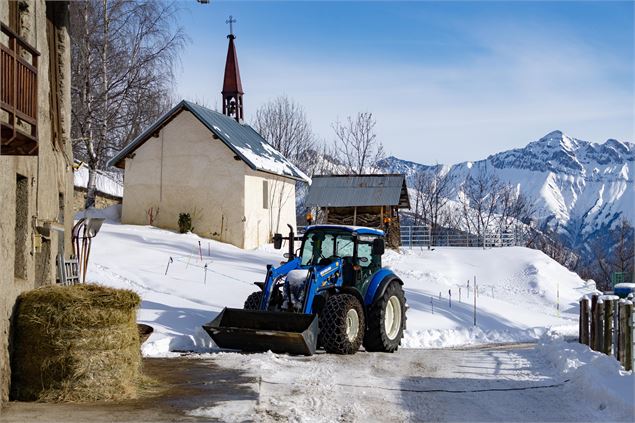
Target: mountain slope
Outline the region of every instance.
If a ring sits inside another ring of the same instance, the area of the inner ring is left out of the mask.
[[[572,248],[588,248],[588,242],[600,233],[613,227],[624,217],[632,224],[635,220],[635,187],[633,183],[635,168],[635,144],[610,139],[602,144],[592,143],[567,136],[560,131],[553,131],[540,139],[530,143],[525,147],[494,154],[483,160],[459,163],[448,168],[449,175],[453,182],[452,197],[456,198],[465,179],[471,174],[486,172],[496,175],[500,180],[518,187],[521,192],[535,201],[537,216],[541,223],[558,232]],[[414,175],[419,171],[431,171],[434,167],[389,157],[380,163],[385,172],[398,172],[407,174],[412,187]]]

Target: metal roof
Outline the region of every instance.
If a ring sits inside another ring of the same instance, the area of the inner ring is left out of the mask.
[[[173,108],[160,117],[156,122],[144,131],[112,158],[108,162],[108,166],[117,166],[127,157],[183,110],[189,111],[252,169],[300,180],[310,183],[311,179],[286,159],[281,153],[276,150],[256,131],[247,124],[239,123],[234,119],[191,102],[183,100]]]
[[[394,206],[401,208],[411,208],[404,174],[384,174],[382,175],[337,175],[329,176],[323,175],[313,176],[306,201],[306,206],[331,207]]]

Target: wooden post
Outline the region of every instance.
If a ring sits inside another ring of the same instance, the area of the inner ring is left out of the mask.
[[[595,338],[595,351],[603,352],[604,331],[603,330],[604,301],[600,297],[596,306],[596,314],[592,317],[595,321],[595,331],[596,329]]]
[[[380,227],[382,227],[384,220],[384,206],[381,206],[380,215]]]
[[[473,298],[474,300],[474,304],[473,317],[474,325],[475,327],[477,323],[476,314],[476,276],[474,276],[474,282],[473,286],[474,292]]]
[[[596,319],[595,321],[598,298],[599,297],[597,293],[592,294],[591,302],[590,325],[590,333],[589,331],[590,338],[589,345],[592,350],[597,350],[596,328],[597,324]]]
[[[580,301],[580,309],[579,332],[579,342],[582,344],[589,345],[589,313],[588,315],[589,307],[589,299],[585,295]]]
[[[357,206],[354,206],[353,224],[353,226],[356,226],[357,216]]]
[[[630,301],[625,301],[623,305],[623,311],[624,311],[621,323],[623,322],[623,328],[620,324],[620,328],[623,333],[624,345],[623,361],[622,363],[626,371],[632,370],[633,366],[633,303]]]
[[[614,315],[614,307],[615,301],[612,297],[604,301],[604,333],[603,352],[608,355],[610,355],[614,352],[612,350],[613,342],[613,333],[614,327],[613,323]]]
[[[626,305],[624,300],[619,300],[617,304],[618,325],[617,328],[617,359],[624,367],[624,356],[627,354],[624,354],[625,349],[626,333],[625,329],[627,325],[626,318]]]

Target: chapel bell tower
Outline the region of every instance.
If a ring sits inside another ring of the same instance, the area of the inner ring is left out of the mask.
[[[230,25],[230,33],[227,37],[229,41],[226,63],[225,67],[224,80],[222,92],[223,106],[223,114],[232,117],[238,122],[242,122],[244,118],[243,105],[243,92],[234,40],[237,39],[233,33],[233,25],[236,21],[231,15],[226,22]]]

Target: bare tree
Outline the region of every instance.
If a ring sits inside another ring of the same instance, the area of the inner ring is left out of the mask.
[[[94,206],[96,170],[104,167],[113,152],[120,149],[156,119],[169,105],[174,69],[180,51],[186,40],[183,30],[176,25],[177,7],[172,3],[148,0],[89,0],[81,2],[71,2],[72,108],[72,133],[74,154],[86,162],[89,168],[88,192],[85,207]]]
[[[610,231],[606,235],[596,238],[591,244],[591,252],[593,256],[593,261],[587,265],[584,271],[597,282],[600,288],[608,289],[610,287],[611,275],[615,272],[623,272],[629,274],[632,279],[634,270],[635,256],[634,241],[635,233],[633,228],[626,219],[622,219],[617,227]]]
[[[423,171],[416,172],[414,179],[414,184],[413,188],[415,193],[414,218],[414,225],[416,226],[420,223],[429,223],[429,211],[427,207],[428,202],[427,199],[427,188],[430,184],[429,182],[430,176],[429,172]]]
[[[262,135],[265,140],[281,153],[295,165],[306,173],[311,175],[315,161],[310,158],[315,153],[316,143],[315,138],[303,107],[286,96],[280,96],[262,105],[257,111],[254,124],[255,129]]]
[[[367,112],[361,112],[354,117],[348,116],[345,122],[336,121],[332,126],[336,136],[335,147],[338,157],[343,163],[343,172],[353,174],[378,173],[378,169],[376,163],[385,158],[385,154],[382,143],[377,140],[377,136],[375,132],[376,121],[371,113]]]
[[[534,202],[524,195],[520,190],[509,184],[501,184],[499,192],[497,214],[499,232],[503,233],[507,232],[512,228],[522,223],[529,224],[535,212]]]
[[[484,169],[475,174],[470,174],[467,178],[463,186],[463,191],[460,200],[464,218],[468,231],[474,233],[480,238],[484,238],[495,218],[501,192],[501,184],[498,178]]]
[[[442,166],[437,165],[434,169],[428,170],[421,170],[415,176],[415,182],[414,186],[415,194],[415,226],[419,217],[421,219],[430,226],[431,235],[434,239],[438,234],[444,209],[449,199],[451,184],[449,173],[445,171]]]

